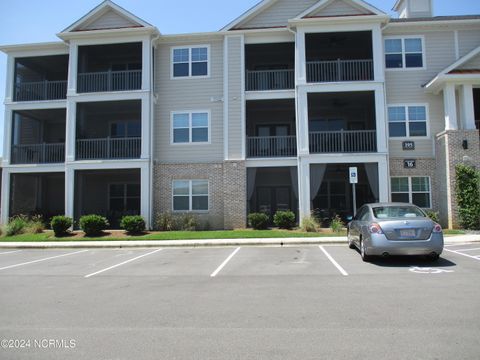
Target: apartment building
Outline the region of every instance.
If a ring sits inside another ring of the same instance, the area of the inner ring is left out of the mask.
[[[59,33],[60,42],[0,47],[8,56],[1,212],[3,222],[15,214],[67,215],[76,218],[91,212],[107,216],[114,228],[124,214],[142,214],[151,228],[160,212],[195,213],[213,229],[246,227],[246,213],[261,211],[272,215],[278,210],[295,210],[299,219],[314,213],[321,218],[351,214],[354,206],[348,168],[357,167],[356,206],[375,201],[407,201],[439,212],[444,226],[456,227],[455,165],[464,162],[480,167],[480,16],[433,16],[433,0],[399,0],[393,6],[399,18],[393,18],[362,0],[264,0],[218,32],[175,35],[162,35],[155,27],[108,0]]]

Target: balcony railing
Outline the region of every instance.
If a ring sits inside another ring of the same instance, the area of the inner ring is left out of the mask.
[[[346,131],[342,130],[340,131],[318,132],[310,132],[309,138],[310,144],[310,153],[368,153],[377,151],[376,130]]]
[[[333,61],[319,61],[307,62],[307,81],[316,83],[329,82],[369,81],[374,79],[373,60],[339,60]]]
[[[142,79],[142,70],[127,70],[125,71],[116,71],[96,72],[78,73],[77,93],[94,92],[119,91],[137,90],[141,89]]]
[[[247,157],[254,158],[262,158],[285,157],[295,157],[297,153],[296,142],[296,135],[291,136],[281,136],[259,137],[247,137]]]
[[[277,90],[281,90],[294,89],[295,81],[295,69],[287,69],[285,70],[275,70],[253,71],[246,70],[246,91],[254,91]]]
[[[65,161],[65,143],[43,143],[41,144],[15,145],[12,146],[11,161],[12,164],[32,164],[55,163],[61,163]]]
[[[15,84],[14,101],[40,101],[49,100],[66,99],[67,87],[67,81],[41,81],[39,82],[24,82]]]
[[[76,158],[77,160],[120,159],[131,159],[140,158],[141,152],[141,137],[131,137],[129,138],[108,138],[86,139],[79,139],[76,143]]]

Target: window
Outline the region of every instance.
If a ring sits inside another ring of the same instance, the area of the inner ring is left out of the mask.
[[[111,211],[120,212],[139,213],[140,207],[140,184],[109,184],[109,210]]]
[[[115,138],[136,137],[141,137],[141,121],[116,121],[110,123],[110,136]]]
[[[389,134],[391,138],[397,137],[401,138],[408,137],[424,137],[428,136],[427,125],[427,107],[424,105],[417,105],[405,106],[388,106]]]
[[[172,143],[178,144],[187,143],[209,143],[209,112],[180,112],[172,114]]]
[[[182,48],[173,48],[172,53],[172,70],[173,78],[192,77],[204,77],[208,76],[209,70],[208,62],[209,54],[209,46],[198,46],[200,47]]]
[[[209,207],[209,187],[208,180],[175,180],[173,183],[173,211],[208,211]]]
[[[391,179],[392,201],[397,202],[412,203],[422,208],[431,208],[430,177],[394,177]]]
[[[397,38],[393,39],[385,39],[385,60],[387,69],[401,69],[424,68],[424,47],[422,38]]]

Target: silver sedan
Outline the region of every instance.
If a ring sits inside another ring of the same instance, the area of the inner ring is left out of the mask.
[[[414,205],[402,203],[379,203],[377,204],[366,204],[359,209],[357,214],[348,225],[348,242],[350,248],[358,248],[364,261],[369,261],[371,256],[380,256],[387,257],[391,255],[425,255],[433,260],[437,260],[443,251],[444,242],[442,229],[440,225],[431,220],[421,209]]]

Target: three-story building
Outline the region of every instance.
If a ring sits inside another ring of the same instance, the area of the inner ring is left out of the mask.
[[[92,212],[107,216],[114,228],[124,214],[142,214],[151,228],[160,212],[195,213],[212,228],[246,227],[246,213],[293,210],[300,219],[313,213],[321,219],[351,214],[354,207],[348,168],[357,167],[356,208],[364,203],[389,200],[412,202],[424,208],[439,211],[444,226],[456,226],[455,165],[464,162],[480,167],[479,121],[480,117],[480,16],[433,17],[431,0],[398,0],[394,7],[400,18],[392,18],[362,0],[265,0],[217,32],[162,36],[156,28],[107,0],[58,35],[62,42],[0,47],[8,56],[1,213],[3,222],[15,214],[67,215],[76,218]]]

